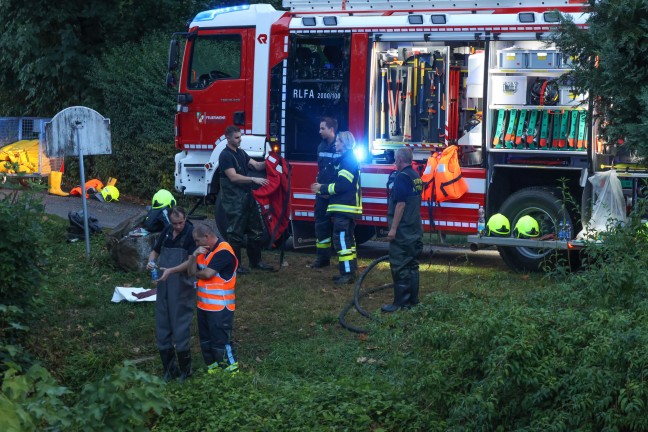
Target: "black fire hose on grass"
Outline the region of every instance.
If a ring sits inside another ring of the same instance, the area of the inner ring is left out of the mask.
[[[363,328],[357,327],[347,323],[345,319],[346,314],[354,307],[362,315],[372,320],[376,319],[375,317],[363,308],[360,304],[360,299],[379,291],[393,287],[393,283],[385,284],[371,289],[361,294],[360,289],[364,280],[369,273],[380,263],[388,260],[390,256],[386,255],[371,262],[361,274],[356,283],[354,289],[354,299],[345,306],[339,316],[339,323],[345,328],[356,333],[368,333],[369,331]]]

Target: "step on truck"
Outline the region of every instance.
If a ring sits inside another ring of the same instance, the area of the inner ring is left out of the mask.
[[[335,116],[341,130],[350,130],[356,138],[356,156],[360,159],[363,212],[356,231],[358,244],[384,232],[387,225],[387,180],[393,168],[394,150],[409,146],[422,167],[433,153],[458,145],[462,177],[469,188],[461,197],[444,202],[424,201],[421,210],[425,232],[466,235],[476,248],[495,244],[506,263],[515,270],[540,270],[550,254],[569,253],[569,238],[543,241],[513,237],[493,238],[478,233],[478,214],[483,206],[486,220],[495,213],[506,214],[512,227],[526,214],[537,220],[543,236],[557,232],[559,221],[569,221],[573,234],[583,226],[578,213],[562,205],[565,191],[577,202],[592,202],[587,180],[606,157],[588,112],[587,94],[575,94],[562,76],[571,69],[570,59],[547,39],[559,23],[558,11],[586,30],[586,0],[507,1],[283,0],[284,11],[265,4],[233,6],[199,12],[184,31],[171,39],[167,84],[178,88],[175,122],[175,189],[188,196],[208,197],[218,193],[218,157],[226,144],[224,129],[233,123],[243,131],[242,147],[252,157],[262,159],[274,150],[291,164],[290,219],[296,246],[313,245],[314,196],[309,187],[315,180],[319,122],[322,116]]]

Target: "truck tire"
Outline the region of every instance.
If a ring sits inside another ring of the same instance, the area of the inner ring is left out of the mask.
[[[533,217],[539,224],[541,236],[557,232],[558,222],[564,218],[568,220],[573,228],[573,222],[570,216],[563,208],[563,202],[557,197],[560,191],[542,187],[531,187],[517,191],[506,199],[499,210],[509,219],[512,237],[515,225],[520,218],[526,215]],[[546,266],[555,264],[557,259],[567,258],[567,253],[553,249],[540,249],[524,247],[507,247],[498,247],[499,253],[506,264],[515,271],[543,271]]]
[[[372,239],[376,236],[376,227],[368,225],[356,225],[354,232],[354,234],[356,245],[360,245]]]

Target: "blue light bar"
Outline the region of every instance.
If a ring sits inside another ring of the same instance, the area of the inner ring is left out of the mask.
[[[197,14],[193,21],[196,22],[213,20],[217,15],[233,12],[245,10],[249,10],[250,6],[248,5],[242,5],[238,6],[233,6],[222,8],[201,12]]]

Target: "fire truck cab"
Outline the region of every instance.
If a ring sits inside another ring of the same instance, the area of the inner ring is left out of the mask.
[[[432,154],[450,146],[459,145],[461,173],[469,189],[460,199],[425,202],[421,208],[425,231],[467,234],[475,245],[496,244],[508,265],[517,270],[538,270],[551,252],[568,247],[567,239],[548,241],[510,237],[494,239],[478,231],[478,210],[483,206],[486,218],[498,212],[507,215],[512,229],[520,218],[528,214],[538,221],[542,235],[556,232],[559,221],[568,219],[576,231],[582,222],[562,204],[565,189],[580,202],[593,166],[595,125],[589,124],[587,95],[574,94],[564,77],[571,63],[547,38],[559,23],[559,11],[584,28],[587,17],[584,0],[514,1],[283,0],[284,12],[265,4],[234,6],[200,12],[193,20],[184,36],[184,54],[179,56],[180,38],[176,36],[171,44],[167,82],[178,85],[178,100],[175,121],[175,188],[185,195],[203,197],[217,193],[218,156],[226,144],[224,129],[233,123],[243,131],[242,147],[253,158],[263,158],[273,149],[291,163],[292,171],[289,209],[297,246],[314,244],[305,227],[312,226],[314,197],[308,186],[315,181],[319,122],[324,115],[336,118],[340,129],[351,131],[356,139],[356,155],[361,162],[363,214],[358,226],[359,243],[387,227],[387,182],[396,148],[410,147],[421,166]]]

